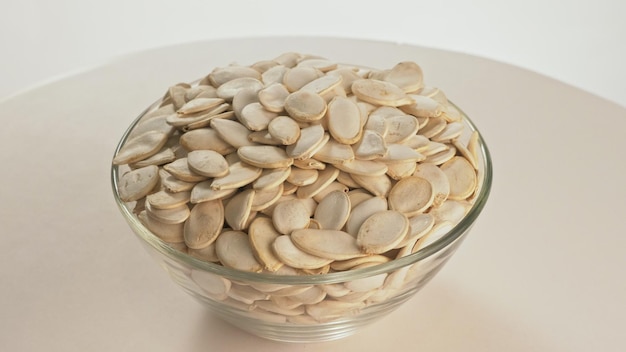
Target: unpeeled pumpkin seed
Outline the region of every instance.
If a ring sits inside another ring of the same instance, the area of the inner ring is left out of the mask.
[[[185,242],[189,248],[199,249],[204,248],[212,243],[216,240],[222,229],[224,224],[224,208],[220,199],[216,200],[206,201],[196,205],[190,212],[189,219],[185,224],[184,229],[184,236]]]
[[[293,244],[293,243],[289,235],[280,235],[273,243],[273,250],[277,257],[284,263],[294,268],[301,269],[316,269],[329,264],[334,260],[311,255],[301,250]]]
[[[216,253],[220,260],[220,261],[224,266],[244,271],[253,272],[259,272],[263,270],[263,266],[255,259],[254,253],[249,242],[248,235],[241,231],[225,231],[219,235],[216,241]]]
[[[159,170],[157,166],[152,165],[130,171],[122,175],[118,183],[120,199],[126,202],[136,201],[148,195],[157,185],[159,181]]]
[[[357,244],[365,253],[372,254],[380,254],[392,249],[403,240],[409,229],[409,221],[407,217],[401,213],[393,210],[384,211],[378,212],[367,218],[360,227],[356,238]]]
[[[337,230],[322,229],[318,230],[312,229],[301,229],[294,231],[291,235],[291,239],[295,246],[303,251],[312,255],[333,260],[346,260],[365,255],[357,245],[357,240],[352,236],[345,232]]]
[[[229,171],[229,165],[221,154],[211,150],[198,150],[188,153],[187,160],[188,166],[190,170],[200,175],[208,177],[221,177],[227,175]]]

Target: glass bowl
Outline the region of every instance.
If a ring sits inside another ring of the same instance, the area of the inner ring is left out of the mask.
[[[489,195],[492,182],[492,163],[488,148],[478,132],[478,185],[473,204],[464,217],[452,228],[413,253],[382,264],[346,271],[312,275],[303,275],[245,272],[197,259],[165,242],[148,230],[133,212],[133,206],[122,201],[118,189],[118,180],[128,166],[112,165],[111,178],[114,197],[123,216],[143,247],[178,286],[220,318],[248,332],[267,339],[290,342],[314,342],[339,339],[353,334],[361,327],[376,321],[400,306],[431,280],[458,248],[468,234],[484,207]],[[130,126],[120,140],[114,155],[123,147],[135,127],[146,114],[158,108],[161,99],[145,110]],[[460,110],[466,130],[460,140],[468,141],[471,133],[478,130],[469,118]]]

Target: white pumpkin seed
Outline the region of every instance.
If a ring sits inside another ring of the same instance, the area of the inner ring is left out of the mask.
[[[220,154],[211,150],[196,150],[189,153],[187,157],[187,161],[189,169],[197,174],[208,177],[221,177],[227,175],[229,171],[229,166],[224,157]]]
[[[254,197],[256,192],[252,189],[247,189],[234,195],[224,207],[224,219],[226,222],[232,229],[237,231],[245,229],[252,210],[251,209]]]
[[[360,175],[353,174],[352,177],[355,182],[375,196],[383,197],[387,197],[392,187],[391,181],[386,174],[374,176],[370,176]]]
[[[255,167],[241,162],[237,162],[229,166],[229,174],[222,177],[214,178],[211,184],[211,188],[215,190],[220,190],[237,188],[242,187],[256,180],[261,174],[261,168]]]
[[[184,238],[185,242],[189,248],[198,249],[205,248],[215,241],[220,233],[224,224],[224,208],[220,199],[203,202],[194,206],[190,213],[188,221],[185,222],[184,229]]]
[[[400,62],[393,67],[388,73],[384,75],[384,80],[393,83],[408,93],[418,91],[424,87],[423,76],[423,72],[420,66],[413,62]]]
[[[229,144],[233,147],[237,149],[243,146],[247,146],[258,145],[252,142],[247,138],[250,132],[246,127],[241,124],[237,122],[225,119],[215,119],[211,121],[210,126],[215,130],[222,140]]]
[[[201,128],[186,132],[180,136],[179,144],[189,152],[196,150],[211,150],[223,155],[227,155],[237,150],[234,147],[224,141],[214,129],[210,128]]]
[[[236,192],[238,190],[234,188],[225,189],[221,190],[215,190],[211,188],[212,180],[207,180],[196,184],[191,191],[190,200],[191,204],[195,204],[208,201],[220,199],[225,199]]]
[[[249,238],[252,249],[256,257],[266,270],[273,272],[277,270],[283,266],[283,263],[276,256],[273,251],[272,246],[277,237],[281,235],[280,233],[276,231],[272,224],[272,220],[267,217],[257,217],[250,225],[248,231]]]
[[[159,170],[157,166],[152,165],[146,167],[130,171],[122,175],[118,183],[118,190],[121,201],[128,202],[139,200],[149,194],[157,185],[160,179],[159,177]]]
[[[413,103],[413,99],[406,94],[401,88],[391,83],[373,79],[363,79],[354,81],[351,88],[353,93],[360,99],[366,102],[376,105],[390,106],[397,107]]]
[[[336,179],[339,172],[338,169],[331,166],[327,166],[324,170],[321,170],[318,174],[318,178],[312,184],[301,187],[298,188],[297,193],[298,198],[311,198],[317,194],[331,183]]]
[[[213,87],[219,87],[225,83],[233,80],[239,78],[247,77],[257,79],[257,80],[261,79],[261,74],[256,70],[252,68],[244,66],[227,66],[229,67],[217,68],[210,73],[207,77]]]
[[[354,144],[360,139],[362,131],[361,116],[358,106],[352,101],[346,98],[340,97],[335,97],[328,105],[328,128],[331,135],[337,142],[344,144]]]
[[[264,209],[268,207],[278,201],[283,194],[283,184],[281,184],[274,188],[270,188],[262,190],[256,190],[252,203],[251,210],[254,211],[259,211]]]
[[[322,126],[318,125],[313,125],[302,129],[301,130],[300,136],[295,143],[287,146],[286,151],[287,155],[295,159],[306,159],[303,156],[310,154],[312,150],[322,142],[324,138],[324,130]]]
[[[409,220],[405,215],[397,211],[391,210],[378,212],[367,218],[360,227],[356,238],[357,244],[365,253],[372,254],[380,254],[392,249],[401,242],[408,232],[409,226]]]
[[[280,202],[279,201],[273,211],[272,218],[272,222],[276,230],[282,234],[287,235],[291,234],[294,230],[307,228],[310,218],[309,212],[303,202],[297,199]]]
[[[365,255],[357,245],[357,241],[354,237],[343,231],[323,229],[321,230],[307,229],[295,230],[291,235],[291,239],[294,245],[303,251],[312,255],[333,260],[345,260]]]
[[[380,212],[387,210],[388,204],[387,199],[379,197],[373,197],[363,201],[357,205],[352,207],[352,211],[349,217],[345,228],[348,233],[356,237],[360,228],[365,220],[374,214]]]
[[[408,217],[411,217],[426,211],[433,203],[434,199],[434,195],[431,184],[428,180],[415,176],[410,176],[399,181],[391,188],[388,199],[389,203],[389,208],[402,213]]]
[[[420,95],[412,94],[407,95],[412,101],[410,104],[402,105],[401,110],[408,114],[418,117],[427,117],[431,118],[440,116],[443,110],[443,106],[438,102],[428,97]]]
[[[253,182],[252,187],[256,190],[262,190],[276,187],[284,182],[288,177],[291,171],[291,167],[287,167],[283,168],[264,169],[259,177]]]
[[[313,158],[322,162],[332,164],[343,163],[354,160],[355,157],[353,149],[348,145],[337,142],[334,138],[330,138],[328,142],[323,145],[313,156]]]
[[[258,102],[254,102],[244,107],[241,112],[240,121],[246,128],[252,131],[259,131],[266,130],[270,122],[277,116],[278,116],[276,112],[272,112],[267,110]]]
[[[369,160],[362,160],[356,159],[354,160],[334,165],[335,167],[342,171],[349,173],[353,175],[377,176],[385,174],[388,168],[386,164],[382,162],[375,161]]]
[[[146,228],[153,233],[158,237],[164,241],[170,243],[179,243],[184,241],[183,233],[184,223],[169,224],[161,222],[147,215],[146,210],[139,212],[138,217],[139,219]]]
[[[350,214],[351,208],[350,199],[346,193],[342,191],[333,191],[328,194],[320,201],[315,210],[314,215],[314,219],[318,222],[322,229],[341,230],[344,226]]]
[[[446,174],[436,165],[428,163],[420,163],[413,174],[413,176],[417,176],[422,178],[428,180],[432,187],[432,191],[434,196],[433,205],[435,208],[441,206],[447,199],[450,192],[450,185]]]
[[[146,197],[146,201],[150,203],[152,208],[157,209],[170,209],[178,207],[187,203],[190,199],[190,192],[181,192],[173,193],[166,190],[162,190],[151,194]]]
[[[157,209],[152,207],[150,203],[146,202],[145,205],[147,215],[160,222],[167,224],[175,224],[182,223],[187,220],[190,214],[190,210],[186,204],[181,205],[174,208],[164,209]]]
[[[240,231],[227,231],[220,234],[216,241],[216,253],[219,258],[221,263],[225,266],[239,270],[253,272],[258,272],[262,271],[263,267],[256,259],[248,239],[248,235]]]
[[[282,144],[285,145],[290,145],[296,142],[300,136],[300,128],[296,122],[291,118],[287,116],[279,116],[270,121],[268,127],[268,131],[271,136]]]
[[[247,164],[261,168],[282,168],[290,166],[293,164],[293,159],[287,156],[287,154],[284,149],[273,146],[243,146],[238,149],[237,153],[240,159]]]
[[[180,158],[170,163],[163,166],[163,168],[176,178],[183,181],[188,182],[199,182],[207,179],[207,177],[196,173],[189,168],[188,162],[188,158]]]
[[[137,162],[147,158],[159,152],[168,140],[168,134],[158,131],[150,131],[131,139],[123,145],[113,160],[113,164],[118,165]]]
[[[291,117],[295,120],[301,122],[307,122],[318,121],[323,117],[327,110],[327,104],[321,96],[315,93],[304,91],[297,91],[292,93],[285,99],[284,108],[289,115]]]
[[[450,192],[448,198],[454,200],[464,200],[473,194],[477,186],[477,176],[474,168],[465,158],[456,156],[441,165],[441,169],[446,175],[450,184]]]
[[[294,245],[289,235],[281,235],[275,239],[272,247],[276,255],[280,260],[282,262],[291,267],[299,269],[314,269],[322,267],[331,263],[333,259],[327,259],[308,254],[309,253],[304,252]]]
[[[313,183],[317,180],[318,176],[318,170],[312,169],[301,169],[296,167],[292,167],[289,176],[287,177],[287,181],[292,184],[298,186],[304,186],[309,185]]]

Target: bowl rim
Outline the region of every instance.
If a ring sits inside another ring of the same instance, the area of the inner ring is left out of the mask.
[[[119,167],[111,162],[111,184],[115,201],[126,221],[137,236],[144,242],[161,254],[190,266],[194,269],[208,272],[234,280],[291,285],[302,285],[329,284],[354,280],[390,272],[418,262],[447,247],[458,239],[471,228],[484,208],[489,197],[493,181],[493,168],[491,155],[481,133],[473,122],[462,109],[449,100],[450,104],[454,106],[461,114],[464,122],[470,127],[471,132],[477,132],[479,151],[482,161],[482,183],[480,178],[478,188],[479,192],[469,212],[448,232],[432,243],[409,255],[380,264],[364,268],[324,274],[310,275],[278,275],[270,273],[259,273],[243,271],[227,267],[214,263],[203,261],[173,248],[166,242],[160,239],[144,226],[120,198],[118,189]],[[126,142],[131,132],[146,114],[158,107],[164,99],[160,98],[140,113],[126,130],[117,145],[113,154],[113,158]],[[192,86],[200,80],[191,83]]]

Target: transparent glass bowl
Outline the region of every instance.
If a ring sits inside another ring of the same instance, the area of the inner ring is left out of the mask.
[[[273,340],[292,342],[313,342],[338,339],[353,334],[360,328],[388,314],[405,302],[433,278],[457,249],[470,231],[486,203],[492,183],[492,163],[486,144],[479,136],[479,151],[478,189],[474,204],[465,217],[451,230],[437,240],[412,254],[386,263],[361,269],[317,275],[297,276],[283,276],[272,274],[245,272],[202,261],[175,249],[148,230],[133,213],[131,207],[120,199],[117,183],[123,169],[115,165],[110,169],[114,197],[122,214],[145,249],[177,285],[219,317],[235,326],[258,336]],[[126,143],[129,134],[145,114],[157,108],[159,100],[140,115],[131,125],[121,139],[115,153]],[[466,115],[462,113],[467,132],[461,139],[467,141],[471,132],[478,130]]]

